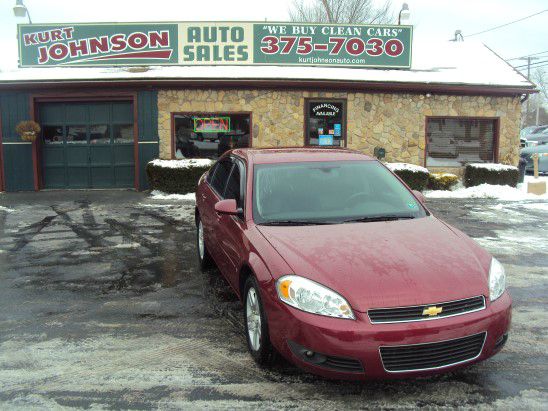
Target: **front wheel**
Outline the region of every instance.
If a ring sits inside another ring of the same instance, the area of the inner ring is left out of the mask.
[[[196,224],[197,228],[197,232],[196,236],[197,240],[197,251],[199,266],[202,271],[212,267],[213,264],[212,259],[208,251],[204,241],[204,234],[203,225],[198,215],[197,218]]]
[[[267,320],[264,312],[257,282],[253,275],[247,279],[244,290],[245,297],[244,304],[244,321],[248,348],[250,353],[256,362],[260,365],[269,365],[275,360],[275,352],[270,342]]]

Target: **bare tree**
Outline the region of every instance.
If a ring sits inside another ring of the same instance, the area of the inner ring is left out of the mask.
[[[547,123],[548,115],[548,79],[544,68],[537,68],[531,75],[531,80],[536,86],[539,91],[538,94],[529,96],[530,101],[529,110],[527,113],[527,104],[522,104],[522,120],[524,126],[543,124]]]
[[[371,24],[394,23],[394,18],[392,11],[392,5],[390,0],[386,0],[380,6],[376,6],[373,0],[294,0],[293,4],[289,11],[290,21],[303,22],[330,23],[343,23],[352,24],[367,23]]]

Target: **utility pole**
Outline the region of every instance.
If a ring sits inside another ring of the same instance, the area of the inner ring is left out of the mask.
[[[538,58],[539,57],[535,57],[527,56],[528,57],[523,57],[518,60],[527,60],[527,78],[530,82],[530,77],[531,61],[533,60],[537,60]],[[530,100],[531,99],[527,98],[526,105],[526,110],[525,123],[527,123],[528,113],[529,115],[529,108]]]

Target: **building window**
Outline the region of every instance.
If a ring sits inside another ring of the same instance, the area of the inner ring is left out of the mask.
[[[306,103],[306,131],[305,144],[311,146],[334,147],[346,147],[346,126],[345,122],[346,116],[345,110],[346,106],[345,101],[339,100],[308,100]]]
[[[179,113],[173,114],[173,125],[174,157],[178,159],[201,157],[217,158],[227,151],[233,148],[244,148],[249,146],[250,138],[250,125],[251,121],[250,114],[244,113],[224,113]]]
[[[469,118],[428,118],[426,125],[426,136],[427,142],[426,151],[427,157],[425,166],[433,166],[456,167],[475,162],[494,162],[496,158],[495,154],[496,128],[496,119]]]

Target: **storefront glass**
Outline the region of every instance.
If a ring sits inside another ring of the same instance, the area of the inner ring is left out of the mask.
[[[440,166],[459,167],[471,162],[492,162],[495,160],[494,155],[494,145],[495,139],[496,121],[492,119],[466,118],[429,118],[427,121],[427,159],[426,166]]]
[[[344,114],[345,105],[343,101],[321,100],[312,100],[307,102],[306,135],[306,144],[312,146],[337,147],[344,147],[346,144],[345,112]]]
[[[244,148],[249,146],[250,134],[250,114],[218,113],[185,113],[185,114],[174,114],[174,131],[175,151],[174,155],[176,159],[203,157],[215,158],[220,156],[225,152],[233,148]]]

